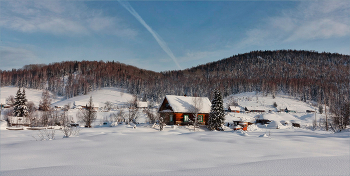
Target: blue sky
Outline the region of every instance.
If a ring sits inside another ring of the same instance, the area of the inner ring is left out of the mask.
[[[129,1],[25,1],[0,1],[0,24],[1,32],[0,55],[0,70],[8,70],[14,68],[20,68],[28,64],[45,64],[70,60],[90,60],[117,61],[150,70],[160,71],[184,69],[255,50],[271,50],[288,49],[324,51],[333,53],[350,54],[350,1],[338,1],[334,0],[322,1]]]

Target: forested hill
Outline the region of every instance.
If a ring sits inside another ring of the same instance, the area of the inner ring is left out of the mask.
[[[184,95],[182,94],[205,96],[211,97],[212,90],[216,88],[221,90],[225,96],[234,93],[250,91],[259,91],[268,94],[272,94],[281,91],[297,97],[303,100],[311,99],[321,103],[331,104],[335,107],[339,107],[343,103],[349,101],[350,56],[338,54],[311,52],[313,51],[279,50],[277,51],[254,51],[249,53],[236,55],[228,58],[187,69],[178,71],[156,72],[141,69],[116,62],[90,61],[84,61],[80,62],[72,61],[59,63],[55,63],[48,65],[30,65],[20,69],[2,72],[2,85],[22,86],[32,88],[41,89],[46,88],[60,95],[71,97],[104,87],[112,86],[126,88],[129,92],[145,98],[149,100],[159,101],[167,94]]]

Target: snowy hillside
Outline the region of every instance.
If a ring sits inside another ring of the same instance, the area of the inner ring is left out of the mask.
[[[127,102],[131,100],[132,99],[132,95],[127,93],[123,93],[126,91],[124,89],[114,88],[103,88],[103,89],[95,91],[90,92],[86,95],[82,95],[78,96],[68,99],[60,101],[53,103],[53,106],[63,106],[68,104],[69,102],[72,106],[73,105],[75,101],[83,102],[87,103],[90,97],[91,95],[93,99],[93,102],[98,104],[101,107],[103,107],[105,102],[108,101],[112,102],[115,106],[125,106]]]
[[[312,122],[315,118],[315,113],[307,113],[306,110],[316,111],[316,119],[324,118],[324,115],[318,113],[318,109],[307,103],[285,95],[276,95],[275,99],[271,95],[265,96],[261,95],[254,92],[246,92],[248,93],[235,94],[225,98],[226,108],[228,102],[233,98],[238,104],[242,112],[240,113],[229,113],[226,117],[226,122],[231,122],[235,119],[240,118],[245,121],[254,122],[256,118],[268,119],[269,120],[274,121],[274,124],[281,126],[283,121],[291,124],[291,122],[299,123],[305,126],[312,125]],[[243,113],[246,106],[247,110],[264,110],[264,113]],[[291,112],[287,113],[283,111],[287,108]],[[278,105],[276,109],[273,105],[275,103]],[[281,110],[281,112],[277,112]]]
[[[93,103],[99,105],[100,109],[97,114],[97,119],[94,124],[96,125],[100,125],[104,117],[109,117],[110,114],[115,112],[113,110],[109,112],[101,112],[104,106],[106,101],[110,101],[114,107],[118,108],[122,108],[126,106],[127,102],[132,99],[132,95],[127,93],[126,94],[124,89],[114,88],[103,88],[103,89],[95,91],[90,92],[86,95],[82,95],[78,96],[68,99],[61,97],[57,97],[53,98],[52,103],[52,107],[59,106],[63,106],[69,104],[72,108],[75,102],[80,102],[85,105],[87,103],[91,95],[93,99]],[[26,89],[26,96],[28,101],[33,101],[36,106],[38,106],[41,99],[42,94],[43,90],[30,89]],[[18,89],[17,87],[1,87],[1,101],[5,102],[7,97],[11,95],[15,96]],[[77,122],[76,113],[80,110],[76,109],[70,109],[68,114],[73,120],[73,121]],[[145,123],[146,120],[144,115],[141,111],[139,114],[140,117],[138,119],[140,123]]]
[[[42,96],[43,90],[31,89],[25,89],[26,93],[26,97],[28,101],[32,101],[36,106],[38,106]],[[15,97],[18,90],[18,87],[1,87],[1,93],[0,102],[2,103],[6,103],[6,99],[11,95]],[[54,103],[55,102],[60,100],[60,98],[54,98],[52,102]]]

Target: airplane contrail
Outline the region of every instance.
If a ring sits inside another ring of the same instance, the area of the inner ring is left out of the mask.
[[[147,24],[140,16],[132,7],[127,1],[118,0],[119,3],[127,10],[143,25],[152,35],[158,43],[163,50],[169,55],[178,67],[180,69],[182,69],[180,65],[178,63],[176,58],[170,49],[167,45],[165,41]]]

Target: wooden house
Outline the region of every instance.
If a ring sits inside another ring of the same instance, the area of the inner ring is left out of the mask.
[[[239,106],[229,106],[228,111],[231,112],[240,113],[241,109]]]
[[[207,97],[194,97],[184,96],[166,95],[163,101],[158,110],[158,113],[160,113],[160,116],[164,118],[164,122],[169,125],[182,125],[193,124],[195,116],[195,114],[194,116],[196,104],[200,104],[201,105],[196,107],[198,107],[198,124],[201,125],[207,125],[207,122],[209,115],[211,107],[211,103]]]

